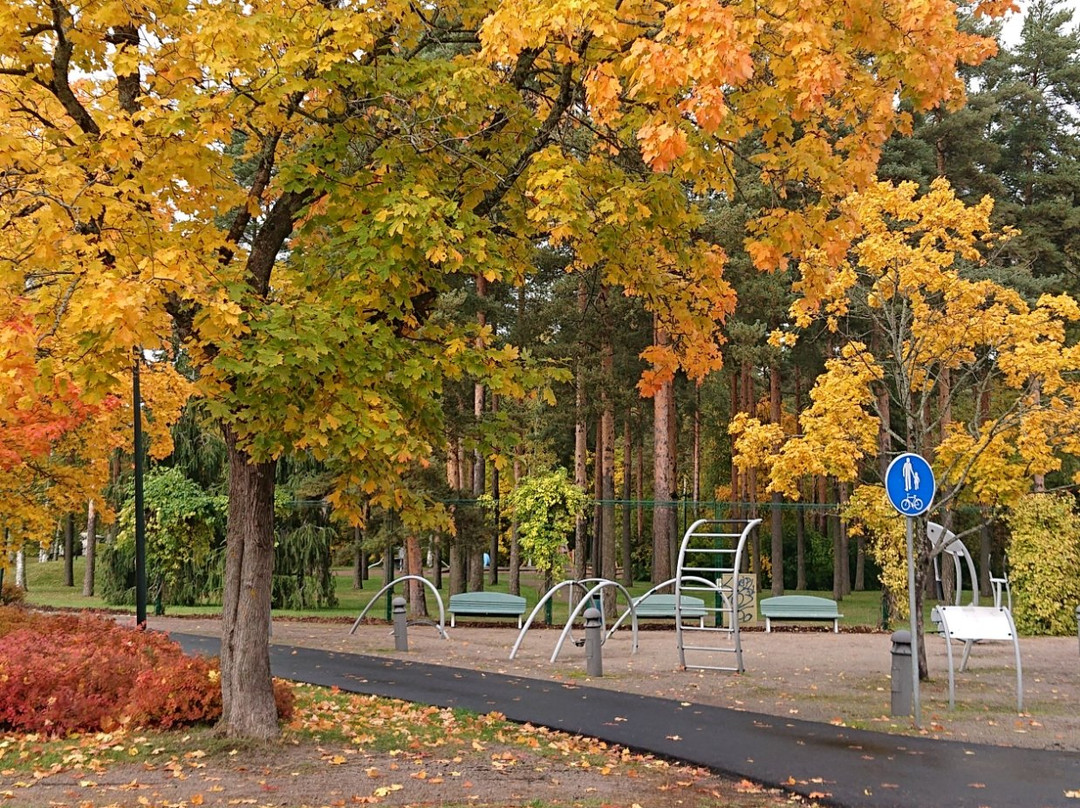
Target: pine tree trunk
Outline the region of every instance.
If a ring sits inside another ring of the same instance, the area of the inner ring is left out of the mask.
[[[644,487],[645,469],[645,454],[644,439],[638,441],[636,457],[636,473],[635,477],[637,508],[636,541],[639,547],[644,543],[645,531]]]
[[[93,499],[89,499],[87,513],[86,544],[84,573],[82,595],[86,597],[94,596],[95,584],[97,516]]]
[[[409,617],[419,619],[428,618],[428,611],[426,601],[426,586],[418,580],[408,580],[407,585]],[[419,537],[414,534],[408,534],[405,539],[406,556],[405,561],[405,572],[409,575],[423,576],[423,561]]]
[[[464,562],[461,546],[462,538],[459,530],[456,535],[451,537],[447,548],[449,571],[449,594],[459,594],[465,592],[465,585]],[[447,472],[447,480],[450,490],[456,495],[460,495],[464,486],[463,453],[460,439],[455,437],[448,442]],[[454,505],[451,509],[452,516],[456,516],[459,505]]]
[[[732,519],[742,519],[742,509],[740,504],[742,497],[742,475],[740,470],[736,465],[733,457],[731,465],[730,477],[731,481],[730,496],[732,503]],[[729,380],[730,416],[729,421],[733,421],[741,410],[741,371],[737,371],[733,364]]]
[[[468,574],[468,589],[473,592],[484,591],[484,570],[483,557],[485,552],[483,542],[481,541],[469,549]],[[473,461],[472,492],[473,499],[477,500],[485,493],[486,481],[486,459],[479,449],[475,449]],[[477,323],[482,329],[486,324],[485,299],[487,295],[487,282],[483,274],[476,274],[476,292],[480,302],[477,314]],[[486,388],[477,382],[474,386],[474,406],[473,415],[477,424],[481,424],[486,408]],[[477,348],[484,348],[482,337],[477,339]]]
[[[832,540],[833,554],[833,599],[840,602],[843,598],[842,543],[839,514],[836,507],[830,507],[828,521],[828,532]]]
[[[673,380],[666,380],[654,396],[654,475],[653,496],[655,501],[653,516],[653,559],[651,580],[655,584],[669,580],[673,577],[671,558],[673,551],[676,514],[672,504],[676,496],[674,445],[672,439],[672,428],[675,417],[672,404]],[[657,345],[666,345],[669,341],[665,332],[658,331],[656,341]]]
[[[484,591],[484,569],[483,558],[485,551],[483,542],[477,542],[468,549],[468,591],[475,592]],[[474,501],[479,499],[485,493],[486,471],[486,462],[480,450],[476,450],[473,457],[472,494]],[[477,403],[475,413],[478,419],[483,415],[484,388],[480,385],[476,385],[476,399]]]
[[[614,350],[611,340],[612,329],[608,304],[608,288],[603,287],[599,296],[603,322],[601,350],[602,380],[601,394],[602,412],[601,420],[602,442],[602,453],[600,457],[601,496],[603,503],[600,559],[601,559],[600,577],[610,581],[616,580],[618,552],[615,529],[615,446],[616,437],[614,407],[611,392],[614,382]],[[607,619],[615,620],[617,603],[613,592],[604,599],[604,607]]]
[[[588,432],[585,407],[584,366],[579,363],[576,373],[575,384],[575,433],[574,474],[575,484],[584,491],[588,491]],[[586,569],[588,533],[588,520],[583,514],[577,518],[575,525],[575,543],[572,560],[572,576],[574,580],[583,580],[586,576]],[[571,605],[576,605],[579,594],[576,587],[571,587],[570,601]]]
[[[838,527],[840,539],[840,553],[841,593],[845,596],[849,595],[851,591],[850,548],[847,520],[840,516],[838,520]],[[838,484],[838,502],[841,509],[848,504],[848,484],[843,482]]]
[[[253,463],[245,452],[237,447],[235,436],[226,428],[229,463],[229,496],[221,648],[221,676],[223,708],[219,729],[227,737],[268,739],[278,736],[278,722],[270,672],[269,637],[274,544],[273,499],[275,462]]]
[[[489,581],[492,586],[498,584],[498,565],[501,519],[500,508],[500,482],[498,469],[493,466],[492,473],[492,497],[495,503],[494,512],[494,524],[492,530],[489,553],[490,559]]]
[[[509,594],[520,595],[521,562],[520,541],[517,518],[515,515],[511,527],[509,554],[509,573],[508,590]],[[519,456],[515,456],[513,467],[513,475],[515,488],[520,484],[522,473],[522,463]]]
[[[593,533],[591,537],[591,577],[602,577],[603,532],[604,528],[605,510],[602,503],[604,499],[603,476],[604,432],[603,413],[597,427],[595,437],[593,494],[595,503]]]
[[[796,550],[797,554],[796,569],[796,590],[802,591],[807,589],[805,543],[806,524],[805,513],[805,508],[800,505],[796,511]],[[794,407],[797,420],[801,418],[802,406],[802,386],[801,373],[797,364],[794,370]],[[801,425],[796,432],[801,435]],[[800,482],[800,491],[803,487]]]
[[[629,588],[633,582],[631,528],[632,509],[630,504],[631,496],[632,464],[632,440],[631,425],[632,411],[626,413],[624,423],[623,446],[623,481],[622,496],[624,501],[622,517],[621,552],[622,574],[620,583]]]
[[[770,558],[772,570],[771,592],[775,597],[784,594],[783,564],[783,532],[782,495],[774,492],[771,496],[770,515]],[[775,364],[770,367],[770,420],[775,424],[780,424],[782,420],[782,404],[780,370]]]

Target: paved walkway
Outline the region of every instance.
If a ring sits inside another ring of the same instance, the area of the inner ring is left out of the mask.
[[[482,712],[497,711],[514,720],[595,737],[640,751],[681,760],[772,786],[781,786],[808,796],[811,791],[831,795],[826,801],[839,806],[1030,807],[1064,806],[1080,808],[1080,754],[902,737],[718,707],[518,676],[349,653],[277,644],[271,646],[273,673],[279,677],[351,691]],[[172,636],[190,652],[217,653],[218,639],[173,632]]]

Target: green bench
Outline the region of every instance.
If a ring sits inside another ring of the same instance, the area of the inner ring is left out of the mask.
[[[761,615],[765,620],[766,632],[770,632],[772,620],[795,621],[832,621],[834,625],[834,632],[839,633],[838,622],[843,615],[838,612],[837,603],[830,599],[815,596],[797,595],[773,597],[762,599],[759,604]]]
[[[449,601],[449,610],[451,617],[451,628],[456,625],[455,619],[456,615],[491,617],[516,617],[519,629],[522,624],[522,617],[526,608],[526,601],[524,597],[498,592],[469,592],[451,595]]]
[[[636,618],[675,618],[675,595],[654,593],[634,600]],[[682,595],[681,600],[681,613],[683,618],[698,618],[703,627],[706,613],[704,600],[692,596]]]

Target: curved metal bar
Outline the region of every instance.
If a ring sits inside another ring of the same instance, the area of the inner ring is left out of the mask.
[[[561,634],[549,662],[555,662],[576,618],[587,608],[594,595],[609,587],[615,587],[622,591],[626,597],[631,609],[634,610],[633,599],[626,587],[614,580],[602,579],[585,579],[599,582],[583,597],[572,611]],[[633,643],[632,654],[638,650],[637,625],[636,610],[632,616],[633,636]]]
[[[724,520],[710,519],[698,519],[685,531],[677,558],[675,590],[676,639],[680,665],[684,669],[688,667],[686,660],[686,649],[682,620],[682,581],[691,577],[683,574],[688,551],[704,548],[690,548],[691,542],[703,525],[712,524],[743,525],[742,529],[735,544],[731,567],[717,568],[718,572],[731,574],[731,596],[730,600],[731,620],[730,632],[732,637],[736,662],[735,668],[729,670],[743,672],[738,605],[739,581],[746,542],[751,531],[761,523],[761,518],[747,521],[728,519]],[[709,533],[703,533],[701,537],[709,537]],[[734,539],[734,533],[727,535]]]
[[[559,583],[552,587],[539,601],[529,615],[518,635],[510,653],[509,659],[513,661],[518,651],[526,633],[531,626],[532,622],[545,603],[551,599],[557,591],[568,586],[578,586],[585,590],[584,585],[579,581],[570,579]]]
[[[420,575],[405,575],[396,578],[383,586],[372,598],[364,608],[350,629],[349,634],[353,634],[366,614],[384,592],[391,589],[399,583],[410,580],[417,580],[425,584],[434,593],[439,609],[439,620],[435,627],[444,640],[449,638],[445,630],[445,614],[444,605],[439,591],[432,582]]]

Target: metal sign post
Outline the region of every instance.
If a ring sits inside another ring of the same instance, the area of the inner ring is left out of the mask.
[[[936,491],[936,482],[931,468],[925,459],[915,453],[904,453],[895,458],[890,464],[885,475],[886,492],[891,504],[902,515],[906,517],[906,545],[911,643],[912,687],[912,706],[914,726],[920,728],[921,714],[918,657],[918,646],[914,554],[914,518],[929,511]]]

